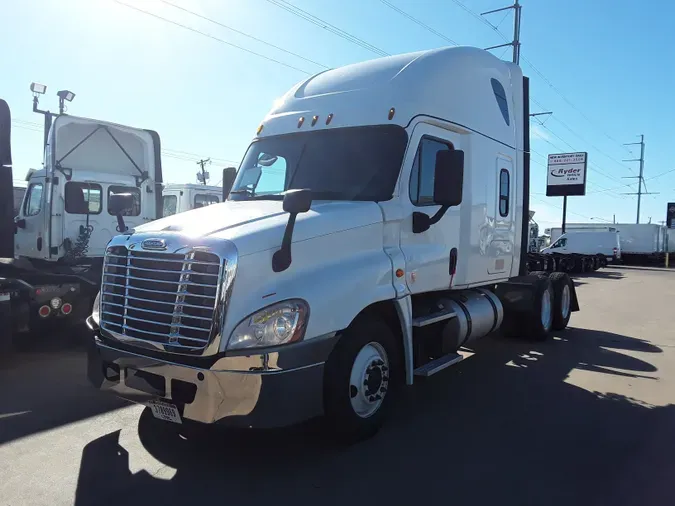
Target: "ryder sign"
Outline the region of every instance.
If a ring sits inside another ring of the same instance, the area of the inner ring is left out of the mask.
[[[548,155],[548,164],[547,187],[546,196],[574,196],[585,195],[585,190],[587,167],[587,152],[581,152],[579,153],[574,153],[552,154]]]

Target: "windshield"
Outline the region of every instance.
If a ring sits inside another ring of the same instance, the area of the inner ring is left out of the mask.
[[[282,199],[281,193],[290,189],[310,189],[315,199],[384,201],[391,198],[398,176],[407,142],[407,134],[401,126],[388,125],[312,131],[266,138],[254,142],[249,148],[239,170],[229,198],[233,200],[266,199]]]

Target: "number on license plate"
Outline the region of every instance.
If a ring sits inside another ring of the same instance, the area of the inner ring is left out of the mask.
[[[164,402],[158,401],[152,401],[148,403],[155,418],[180,424],[182,423],[181,417],[177,407],[175,405]]]

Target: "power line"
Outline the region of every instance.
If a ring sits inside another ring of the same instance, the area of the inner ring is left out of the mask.
[[[229,46],[261,58],[307,75],[312,74],[309,72],[276,59],[270,57],[224,40],[207,33],[169,19],[129,4],[122,2],[119,0],[113,0],[115,3],[165,22],[169,23],[182,28]]]
[[[562,210],[562,207],[556,205],[541,199],[534,197],[530,197],[535,200],[536,200],[545,205],[556,208],[557,209]],[[585,215],[571,211],[566,211],[570,214],[573,214],[589,220],[591,219],[591,218]]]
[[[603,155],[617,164],[635,174],[634,170],[630,166],[626,165],[602,150],[577,133],[577,132],[556,116],[555,115],[551,117],[569,132],[596,151]],[[532,101],[541,108],[544,109],[546,108],[538,101],[532,97]]]
[[[405,11],[397,7],[390,2],[386,0],[379,0],[386,6],[413,22],[422,27],[428,31],[454,45],[459,45],[457,42],[449,38],[413,16]]]
[[[317,17],[306,11],[295,6],[284,0],[265,0],[268,2],[284,10],[342,38],[365,49],[381,56],[390,56],[390,54],[378,47],[371,44],[360,38],[333,25],[322,19]]]
[[[325,65],[288,50],[269,42],[227,25],[223,23],[173,3],[167,0],[159,0],[163,3],[180,10],[229,30],[251,39],[288,54],[328,70],[329,67]]]
[[[609,139],[624,149],[627,149],[618,141],[601,128],[565,96],[526,56],[521,57],[537,75],[557,94],[573,109],[579,113],[583,118]],[[461,0],[451,0],[456,4],[471,15],[497,33],[504,41],[508,42],[508,38],[492,24],[468,7]]]

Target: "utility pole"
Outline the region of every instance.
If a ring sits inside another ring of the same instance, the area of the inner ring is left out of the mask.
[[[205,171],[205,166],[208,162],[209,165],[211,162],[210,158],[206,158],[208,159],[202,159],[197,162],[196,162],[200,167],[201,171],[197,174],[197,179],[205,185],[207,184],[207,181],[209,177],[209,173]]]
[[[519,65],[520,55],[520,39],[521,11],[522,7],[519,3],[519,0],[514,0],[514,4],[509,6],[481,13],[482,16],[499,12],[502,12],[506,10],[513,9],[514,11],[514,33],[512,42],[486,48],[486,50],[495,49],[508,46],[512,46],[513,49],[512,62]]]
[[[640,161],[639,170],[639,176],[629,176],[624,178],[638,178],[638,193],[622,193],[625,195],[637,195],[638,198],[637,203],[637,209],[636,224],[640,224],[641,196],[643,195],[658,194],[658,192],[654,192],[642,191],[643,183],[645,186],[645,190],[647,190],[644,178],[644,152],[645,150],[644,135],[640,134],[641,142],[629,143],[625,143],[624,146],[637,145],[641,146],[640,158],[636,159],[624,160],[622,161],[627,162]]]

